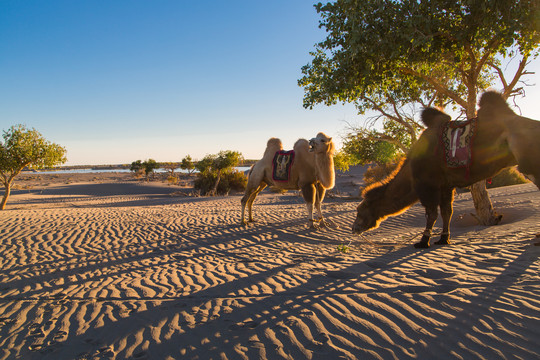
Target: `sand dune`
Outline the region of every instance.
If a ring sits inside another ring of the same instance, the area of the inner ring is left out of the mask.
[[[307,229],[304,201],[294,192],[281,195],[266,193],[258,198],[253,209],[258,222],[248,228],[239,226],[240,196],[205,198],[170,195],[176,188],[117,179],[113,182],[53,183],[15,192],[0,218],[0,359],[319,359],[349,358],[354,359],[533,359],[540,355],[540,247],[533,245],[540,217],[540,192],[531,184],[489,190],[496,208],[504,214],[503,224],[493,227],[476,226],[469,213],[474,209],[468,194],[457,195],[452,229],[455,245],[420,251],[410,245],[424,227],[423,209],[416,205],[404,214],[388,220],[364,239],[349,234],[358,200],[327,199],[324,211],[336,227],[315,232]],[[350,253],[337,252],[337,246],[352,241]]]

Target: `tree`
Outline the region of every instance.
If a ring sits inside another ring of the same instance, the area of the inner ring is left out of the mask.
[[[215,175],[215,181],[212,189],[209,193],[213,195],[217,193],[218,188],[222,173],[238,165],[243,160],[242,154],[239,152],[227,150],[228,151],[221,151],[217,154],[206,155],[202,160],[198,161],[195,166],[202,176],[209,175],[207,174]]]
[[[159,168],[161,166],[153,159],[147,159],[149,160],[145,160],[142,164],[145,173],[146,179],[147,181],[151,173],[153,175],[155,170]]]
[[[348,161],[352,164],[361,164],[376,163],[380,165],[387,164],[393,161],[398,157],[404,156],[415,139],[398,123],[385,120],[382,131],[364,128],[351,128],[350,132],[344,137],[341,151],[349,156]]]
[[[174,172],[178,167],[178,163],[172,162],[163,162],[165,163],[161,163],[161,167],[169,172],[170,174],[169,176],[173,177],[174,176]]]
[[[141,160],[137,160],[132,162],[130,167],[130,171],[135,172],[135,173],[143,169],[142,161]]]
[[[3,142],[0,142],[0,178],[4,187],[4,194],[0,204],[0,210],[4,210],[8,199],[10,195],[14,178],[26,167],[37,169],[51,167],[67,162],[66,149],[57,144],[47,141],[36,129],[28,129],[23,125],[15,125],[3,133]]]
[[[144,168],[141,160],[135,160],[137,161],[133,161],[130,166],[130,171],[133,172],[135,177],[137,178],[141,177],[144,170]]]
[[[401,109],[412,103],[441,106],[449,105],[469,118],[475,117],[478,93],[498,82],[505,98],[524,93],[524,88],[519,86],[522,76],[527,75],[526,66],[538,55],[539,33],[539,0],[489,0],[485,1],[447,0],[420,1],[412,0],[397,1],[385,0],[339,0],[331,3],[314,5],[321,16],[320,27],[327,30],[327,38],[316,45],[312,61],[302,68],[303,77],[298,82],[305,89],[304,106],[310,108],[319,103],[330,105],[340,102],[354,102],[361,113],[371,109],[381,113],[384,119],[400,124],[415,140],[416,124],[401,116]],[[497,220],[483,182],[471,186],[479,218],[485,224],[493,224]],[[514,71],[509,77],[501,65],[511,59],[518,61]]]
[[[189,175],[195,170],[195,166],[192,159],[190,155],[186,155],[182,160],[180,166],[181,169],[186,170],[187,170]]]

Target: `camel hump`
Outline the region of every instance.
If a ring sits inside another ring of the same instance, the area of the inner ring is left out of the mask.
[[[434,108],[425,108],[422,113],[421,116],[421,120],[428,128],[436,126],[449,121],[452,120],[450,116]]]
[[[281,140],[278,138],[270,138],[267,143],[267,148],[278,148],[278,150],[282,150],[283,148]]]
[[[296,152],[301,151],[303,151],[308,152],[310,147],[308,140],[304,139],[298,139],[295,143],[293,147],[293,148]]]
[[[484,108],[488,108],[492,111],[510,113],[514,113],[507,103],[506,101],[500,93],[493,91],[488,91],[483,94],[480,99],[479,103],[480,109]]]
[[[267,143],[267,146],[265,152],[263,156],[264,158],[268,157],[273,158],[276,152],[282,150],[283,146],[281,140],[278,138],[270,138]]]

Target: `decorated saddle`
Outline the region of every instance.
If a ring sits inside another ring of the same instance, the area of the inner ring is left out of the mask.
[[[451,121],[445,124],[441,136],[441,141],[444,145],[444,154],[447,167],[452,168],[458,168],[462,167],[469,168],[472,161],[472,144],[476,131],[477,123],[477,119],[473,118],[465,121]]]
[[[294,161],[295,154],[294,150],[289,151],[285,151],[281,150],[276,152],[273,159],[272,166],[272,177],[274,181],[287,182],[289,179],[292,165]]]

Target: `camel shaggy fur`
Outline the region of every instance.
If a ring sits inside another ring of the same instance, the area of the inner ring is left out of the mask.
[[[252,205],[256,197],[265,187],[270,186],[287,190],[301,190],[306,203],[310,227],[316,227],[315,223],[320,222],[322,226],[326,225],[322,215],[321,206],[326,190],[334,187],[335,175],[333,157],[335,149],[331,138],[321,132],[309,141],[300,138],[294,145],[294,160],[290,168],[290,174],[287,181],[275,181],[273,175],[273,159],[277,152],[283,149],[281,140],[274,138],[269,139],[262,159],[253,165],[248,174],[248,182],[245,193],[241,201],[242,206],[241,223],[247,224],[245,213],[247,206],[248,214],[248,221],[253,223]],[[313,212],[315,206],[319,219],[314,219]]]
[[[422,120],[427,127],[418,140],[411,148],[405,161],[393,176],[378,186],[366,189],[363,200],[357,208],[357,216],[353,226],[353,233],[360,233],[375,228],[387,217],[402,212],[419,200],[426,210],[426,226],[422,239],[414,246],[418,248],[426,248],[430,246],[431,233],[440,208],[443,222],[441,238],[434,244],[449,244],[450,235],[449,226],[453,210],[452,205],[455,187],[467,187],[476,182],[493,176],[505,167],[518,165],[518,170],[527,175],[540,189],[540,122],[516,115],[510,108],[501,95],[495,92],[486,92],[481,98],[477,115],[477,130],[472,146],[472,160],[469,167],[451,168],[446,166],[441,143],[441,133],[443,126],[450,121],[450,117],[436,109],[428,108],[423,111]]]

